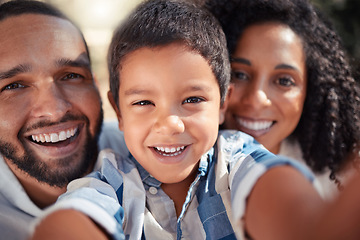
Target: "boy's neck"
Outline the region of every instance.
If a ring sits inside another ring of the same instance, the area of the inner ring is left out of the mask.
[[[173,200],[175,207],[177,217],[179,217],[181,213],[183,204],[184,204],[189,188],[192,183],[195,179],[197,172],[197,168],[195,168],[192,172],[187,178],[180,182],[166,184],[168,183],[162,183],[161,187],[166,194]]]

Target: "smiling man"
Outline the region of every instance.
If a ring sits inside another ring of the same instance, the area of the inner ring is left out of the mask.
[[[69,181],[82,176],[93,170],[98,151],[97,143],[103,119],[100,96],[92,75],[88,50],[81,32],[62,13],[48,5],[40,2],[17,1],[6,3],[0,6],[0,95],[0,233],[6,239],[26,239],[30,220],[41,213],[44,208],[55,202],[58,196],[65,191]],[[99,141],[102,149],[105,145]],[[103,136],[102,141],[107,140]]]

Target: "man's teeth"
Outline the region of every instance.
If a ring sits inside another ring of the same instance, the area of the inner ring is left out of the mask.
[[[61,141],[63,141],[75,135],[78,129],[77,128],[73,128],[62,131],[56,133],[42,134],[32,135],[32,141],[44,143],[45,142],[50,143],[55,143]]]
[[[176,147],[178,148],[173,147],[169,148],[170,147],[155,147],[156,150],[161,154],[165,156],[176,156],[183,152],[183,151],[185,148],[185,146],[181,146],[183,147]]]
[[[270,127],[273,123],[272,121],[249,121],[242,119],[237,119],[237,120],[239,124],[240,125],[248,129],[256,131],[263,130],[264,130]]]

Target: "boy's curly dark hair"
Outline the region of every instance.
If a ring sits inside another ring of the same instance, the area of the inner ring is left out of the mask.
[[[302,40],[306,57],[307,81],[307,93],[300,122],[290,137],[299,141],[303,153],[303,157],[307,163],[315,172],[320,172],[327,166],[331,171],[330,179],[335,179],[335,173],[342,167],[349,155],[359,142],[359,88],[353,77],[340,39],[334,30],[330,22],[310,3],[306,0],[278,0],[274,1],[268,0],[208,0],[206,5],[221,23],[227,38],[228,48],[230,56],[234,52],[237,42],[245,28],[253,24],[272,21],[281,23],[290,27]]]

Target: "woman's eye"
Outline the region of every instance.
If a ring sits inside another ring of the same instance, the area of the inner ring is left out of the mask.
[[[232,71],[231,76],[233,80],[238,80],[242,81],[247,80],[249,79],[248,75],[244,72],[240,71]]]
[[[25,86],[19,83],[12,83],[4,87],[1,91],[8,90],[12,90],[20,88],[24,88]]]
[[[186,99],[185,100],[183,103],[199,103],[204,101],[204,99],[199,97],[190,97]]]
[[[287,87],[295,86],[295,81],[290,77],[281,77],[277,79],[277,83],[282,86]]]
[[[135,105],[144,106],[149,105],[154,105],[151,101],[145,100],[141,101],[139,101],[132,104]]]

